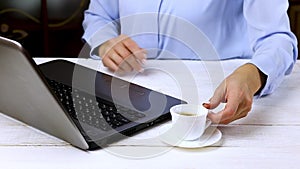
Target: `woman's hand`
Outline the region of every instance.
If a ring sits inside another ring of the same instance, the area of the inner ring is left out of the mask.
[[[203,106],[209,109],[213,109],[217,107],[221,103],[227,103],[224,109],[219,112],[215,113],[209,113],[208,116],[212,121],[214,123],[227,124],[235,120],[245,117],[251,109],[254,95],[264,84],[267,77],[262,73],[258,69],[255,65],[251,64],[245,64],[236,70],[221,83],[215,91],[213,97],[211,98],[209,103],[203,103]]]
[[[121,35],[117,37],[109,40],[104,43],[100,46],[98,51],[100,56],[102,57],[102,60],[103,64],[111,70],[115,72],[122,73],[120,74],[130,72],[134,70],[140,72],[144,71],[143,70],[142,65],[145,61],[146,59],[146,52],[145,50],[140,48],[131,38],[125,35]]]

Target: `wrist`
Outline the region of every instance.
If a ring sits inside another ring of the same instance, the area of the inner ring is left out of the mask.
[[[259,73],[260,81],[260,87],[256,92],[254,95],[256,95],[260,93],[261,91],[265,86],[267,78],[267,75],[266,75],[259,69],[255,66]]]
[[[246,64],[241,66],[237,71],[242,71],[242,72],[245,76],[246,77],[249,88],[250,89],[252,94],[255,95],[259,93],[263,88],[266,82],[266,75],[257,68],[254,64],[248,63]]]

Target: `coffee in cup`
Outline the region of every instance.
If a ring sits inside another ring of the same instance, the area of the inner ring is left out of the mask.
[[[181,140],[194,140],[200,138],[203,134],[205,130],[211,123],[211,122],[207,117],[208,109],[204,108],[202,105],[184,104],[181,104],[171,107],[170,111],[172,118],[172,124],[173,134],[176,134],[176,137]]]

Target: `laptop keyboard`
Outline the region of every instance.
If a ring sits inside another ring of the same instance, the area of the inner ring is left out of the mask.
[[[114,104],[91,95],[87,93],[81,91],[77,89],[72,89],[72,87],[60,83],[53,80],[47,79],[49,84],[54,92],[69,114],[72,118],[80,122],[80,123],[84,123],[106,131],[119,127],[132,121],[136,121],[146,116],[139,112],[134,111],[122,106],[118,105],[114,105]]]

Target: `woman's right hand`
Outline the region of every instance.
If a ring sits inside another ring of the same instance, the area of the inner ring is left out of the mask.
[[[142,72],[144,68],[141,66],[145,63],[146,59],[146,51],[138,46],[136,42],[135,42],[129,37],[125,35],[121,35],[119,36],[111,39],[107,41],[100,46],[98,51],[100,56],[101,56],[103,64],[111,70],[118,73],[122,73],[120,74],[131,72],[135,70],[135,71]]]

